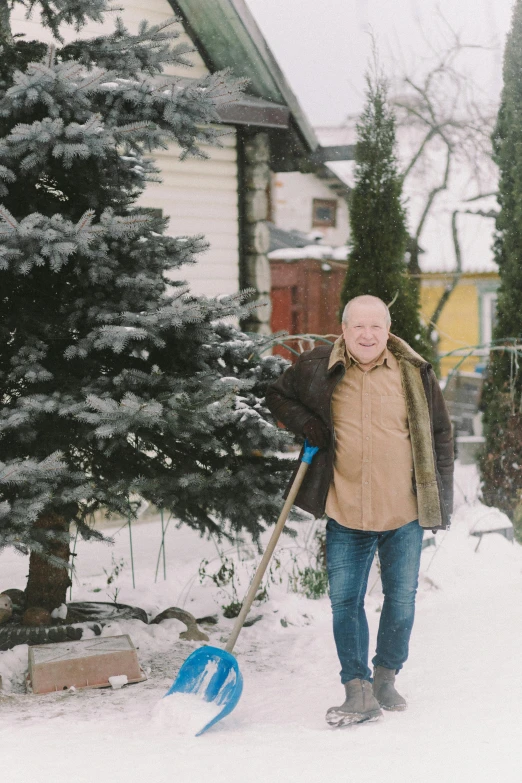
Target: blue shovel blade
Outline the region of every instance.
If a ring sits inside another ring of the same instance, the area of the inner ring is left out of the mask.
[[[184,662],[172,686],[165,695],[165,697],[175,693],[186,693],[200,696],[203,701],[213,702],[222,707],[221,711],[208,722],[195,736],[199,736],[232,711],[238,702],[243,688],[243,679],[236,660],[233,655],[219,648],[207,646],[196,649]]]

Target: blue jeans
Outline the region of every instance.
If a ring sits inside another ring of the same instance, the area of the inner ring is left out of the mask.
[[[368,666],[369,644],[369,634],[364,602],[369,573],[376,549],[379,553],[384,601],[380,619],[377,640],[376,654],[372,661],[373,665],[399,671],[408,657],[409,641],[414,620],[415,603],[422,546],[423,530],[416,520],[395,530],[381,532],[353,530],[340,525],[334,519],[329,519],[326,528],[327,565],[333,618],[334,637],[341,666],[341,682],[345,683],[353,679],[371,680],[371,672]]]

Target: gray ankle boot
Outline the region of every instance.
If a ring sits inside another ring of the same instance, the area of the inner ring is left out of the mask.
[[[346,701],[339,707],[333,707],[328,710],[326,714],[326,720],[330,726],[337,727],[341,727],[346,725],[368,721],[373,721],[383,715],[379,705],[372,692],[372,684],[368,681],[359,679],[355,679],[345,683]]]
[[[376,666],[374,670],[373,681],[373,693],[379,704],[383,709],[391,711],[404,711],[407,707],[407,701],[397,691],[394,686],[396,671],[392,669]]]

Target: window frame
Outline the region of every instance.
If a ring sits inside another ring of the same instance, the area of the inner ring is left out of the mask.
[[[337,226],[338,199],[313,198],[312,203],[312,228],[336,228]],[[321,207],[327,207],[333,210],[333,215],[332,219],[324,220],[316,217],[316,210]]]
[[[490,344],[492,340],[493,330],[493,320],[492,318],[493,310],[498,300],[498,292],[496,291],[486,291],[481,294],[481,325],[480,333],[482,345]]]

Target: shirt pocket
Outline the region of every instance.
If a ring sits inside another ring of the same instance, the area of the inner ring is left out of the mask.
[[[405,400],[405,396],[395,395],[381,395],[381,424],[383,428],[391,430],[401,430],[403,431],[407,429],[407,416]]]

